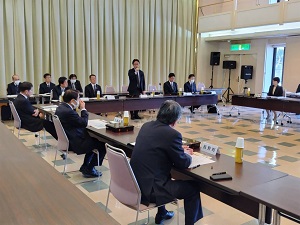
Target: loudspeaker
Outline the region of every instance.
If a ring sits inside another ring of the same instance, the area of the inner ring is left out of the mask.
[[[241,79],[248,80],[248,79],[252,79],[253,71],[253,66],[249,65],[242,65],[241,68]]]
[[[223,69],[236,69],[236,61],[223,61]]]
[[[210,61],[210,65],[212,66],[219,65],[220,63],[220,52],[211,52]]]

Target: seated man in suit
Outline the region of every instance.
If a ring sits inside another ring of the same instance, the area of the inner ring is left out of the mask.
[[[281,83],[280,82],[280,78],[278,77],[274,77],[272,81],[272,85],[270,86],[269,91],[267,95],[270,96],[283,96],[283,88],[277,84]],[[273,111],[274,115],[274,121],[277,121],[277,115],[276,111]],[[269,119],[270,115],[269,110],[265,110],[267,111],[267,119]]]
[[[173,166],[177,168],[184,169],[188,168],[191,163],[191,158],[192,150],[188,148],[183,148],[182,143],[182,137],[180,133],[173,128],[182,115],[182,110],[180,105],[176,102],[171,100],[166,100],[161,106],[157,115],[157,120],[148,122],[143,125],[138,134],[130,162],[134,173],[142,193],[141,203],[148,206],[150,202],[159,205],[163,205],[175,199],[184,199],[185,219],[185,225],[191,225],[203,217],[199,187],[194,181],[172,180],[170,172]],[[174,216],[174,212],[168,212],[164,206],[160,206],[155,218],[155,224],[160,224],[163,220],[170,219]]]
[[[72,74],[69,76],[68,85],[68,86],[70,89],[77,90],[81,93],[83,92],[83,90],[81,84],[79,80],[77,80],[77,76],[76,74]]]
[[[21,85],[20,80],[18,75],[13,75],[12,78],[12,83],[9,83],[7,87],[7,95],[16,95],[20,93],[19,87],[20,83]]]
[[[92,151],[96,148],[99,152],[100,166],[103,160],[106,153],[105,144],[90,136],[86,129],[88,123],[88,119],[89,115],[85,108],[85,103],[79,99],[79,95],[78,91],[71,90],[67,90],[63,97],[63,103],[58,106],[55,113],[59,118],[69,140],[69,149],[77,154],[85,154],[84,161],[80,169],[84,177],[97,177],[102,175],[101,171],[96,171],[94,167],[98,164],[97,159],[97,154]],[[74,110],[78,107],[81,111],[81,116]]]
[[[188,81],[184,84],[184,92],[188,92],[195,93],[197,91],[196,88],[195,80],[195,76],[194,74],[190,74],[188,77]],[[190,107],[189,108],[192,114],[196,113],[194,111],[195,108],[199,108],[201,106],[199,105],[195,105]]]
[[[60,83],[52,89],[53,97],[52,99],[55,100],[59,100],[59,98],[62,94],[64,92],[69,89],[68,86],[68,82],[66,77],[61,77],[58,79],[58,83]]]
[[[38,109],[34,109],[34,108],[30,102],[29,99],[33,92],[33,85],[29,82],[24,82],[19,85],[20,93],[14,101],[14,105],[18,113],[21,120],[21,127],[27,130],[32,132],[36,132],[41,131],[44,127],[47,132],[49,132],[57,141],[57,136],[54,125],[53,123],[47,120],[41,119],[45,117],[42,113],[40,113]]]
[[[177,83],[173,80],[175,80],[175,74],[173,73],[168,74],[169,80],[164,83],[163,87],[164,95],[177,95],[178,93]]]
[[[90,81],[90,85],[89,83],[85,88],[85,93],[84,91],[85,97],[92,98],[98,97],[97,96],[97,91],[100,91],[100,96],[102,96],[102,92],[101,87],[100,85],[96,84],[96,75],[92,74],[89,77]]]
[[[55,86],[55,84],[51,82],[51,74],[47,73],[45,73],[43,77],[44,77],[45,82],[41,83],[39,87],[39,94],[43,94],[50,93],[51,91]]]

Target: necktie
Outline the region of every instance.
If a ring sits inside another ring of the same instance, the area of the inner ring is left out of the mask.
[[[174,90],[173,83],[174,82],[171,82],[171,86],[172,90]]]
[[[138,71],[137,74],[137,87],[140,88],[140,77]]]
[[[72,89],[75,90],[76,90],[75,85],[75,83],[72,83]]]
[[[96,85],[94,83],[93,87],[95,95],[96,93]]]

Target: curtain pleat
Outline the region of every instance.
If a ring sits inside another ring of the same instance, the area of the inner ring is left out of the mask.
[[[76,74],[83,86],[89,83],[89,74],[96,74],[98,82],[104,89],[106,85],[112,85],[117,91],[121,90],[122,85],[128,85],[128,70],[132,67],[131,60],[137,57],[141,63],[141,68],[145,73],[147,85],[151,84],[159,87],[159,83],[165,82],[170,72],[175,72],[177,82],[181,88],[189,75],[193,72],[194,64],[194,42],[193,37],[195,0],[47,0],[0,0],[0,94],[5,96],[7,83],[11,82],[11,76],[17,73],[22,81],[31,81],[37,93],[38,86],[43,80],[43,73],[51,73],[55,84],[60,76],[68,76],[72,73]]]

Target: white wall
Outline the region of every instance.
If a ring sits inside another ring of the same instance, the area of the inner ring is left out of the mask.
[[[286,46],[285,58],[283,87],[289,91],[295,91],[300,81],[300,71],[299,67],[300,59],[300,37],[286,37],[288,38],[256,39],[251,41],[251,51],[230,52],[230,43],[226,42],[205,42],[203,39],[199,41],[197,72],[197,81],[203,82],[208,88],[210,85],[211,72],[210,59],[210,52],[217,51],[221,52],[221,59],[220,66],[214,66],[214,82],[213,86],[216,88],[221,87],[227,88],[228,84],[228,70],[222,70],[222,64],[223,60],[237,60],[237,69],[231,71],[231,87],[235,93],[242,93],[242,89],[244,85],[243,80],[239,82],[238,78],[240,75],[240,68],[241,64],[248,64],[248,62],[253,63],[254,71],[253,80],[249,80],[247,86],[251,88],[251,93],[261,93],[263,89],[265,74],[269,74],[272,73],[271,63],[272,61],[272,52],[270,48],[277,45],[285,44]],[[266,86],[264,89],[268,89],[269,82],[268,80]]]

